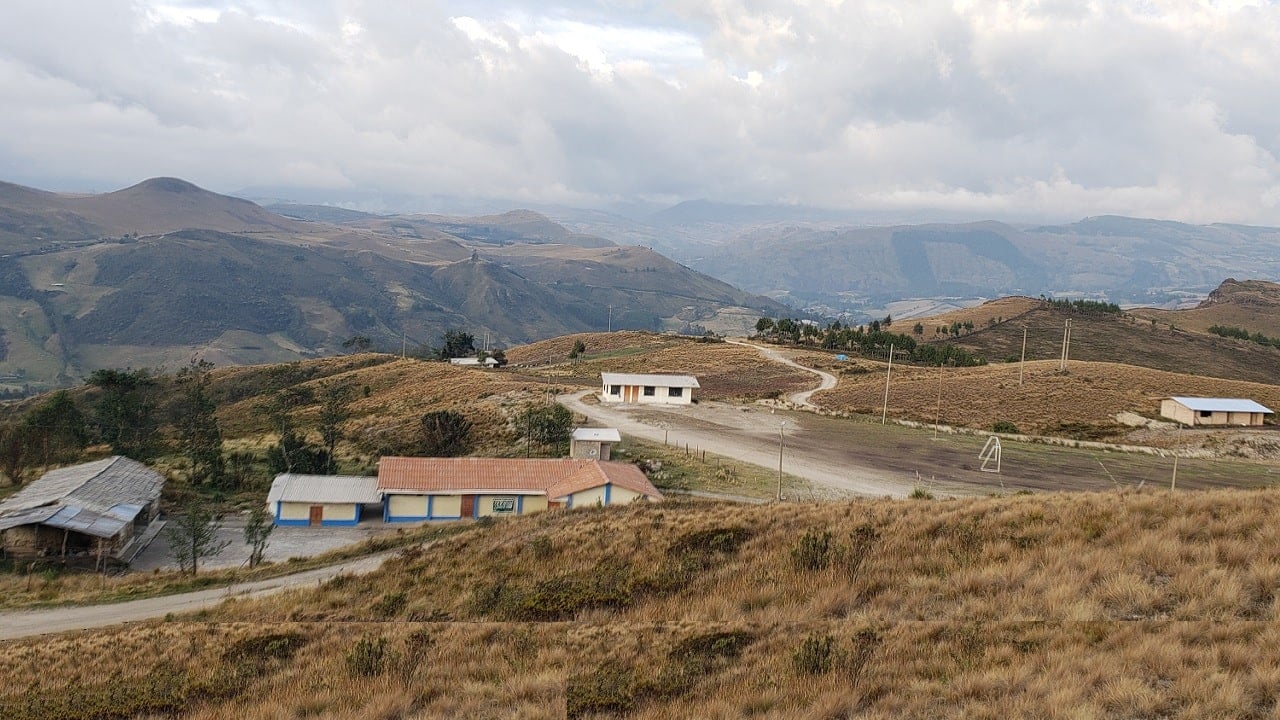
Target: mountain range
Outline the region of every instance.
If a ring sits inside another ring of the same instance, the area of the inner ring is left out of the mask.
[[[384,216],[305,206],[284,206],[279,214],[249,201],[213,193],[177,178],[156,178],[119,191],[97,195],[65,195],[0,183],[0,381],[37,388],[69,383],[99,367],[176,366],[197,355],[220,365],[275,362],[339,352],[344,341],[359,334],[387,350],[436,343],[447,328],[465,330],[498,346],[573,332],[627,328],[702,332],[703,328],[742,331],[760,316],[786,313],[786,307],[691,270],[647,248],[627,246],[567,229],[536,213],[521,211],[486,217]]]

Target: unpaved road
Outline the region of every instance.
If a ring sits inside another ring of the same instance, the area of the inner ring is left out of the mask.
[[[813,393],[835,388],[837,384],[837,378],[829,373],[802,365],[790,359],[777,349],[758,345],[738,340],[725,340],[729,343],[755,349],[770,360],[782,364],[816,375],[820,378],[820,385],[815,388],[789,394],[786,399],[791,404],[808,409],[818,409],[810,400]]]
[[[215,606],[229,598],[257,598],[290,589],[314,586],[340,574],[363,574],[373,571],[398,551],[389,551],[325,567],[270,579],[187,593],[135,600],[111,604],[65,607],[0,613],[0,640],[103,627],[167,616],[171,613],[185,613]]]

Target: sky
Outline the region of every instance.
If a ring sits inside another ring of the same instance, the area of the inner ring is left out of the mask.
[[[337,197],[355,192],[499,199],[512,203],[605,207],[629,202],[659,206],[694,200],[905,212],[933,209],[987,217],[1068,220],[1103,214],[1280,226],[1280,1],[1172,0],[907,1],[903,0],[696,0],[599,2],[274,0],[6,0],[0,4],[0,179],[55,190],[113,190],[153,176],[178,176],[219,192],[268,187]]]

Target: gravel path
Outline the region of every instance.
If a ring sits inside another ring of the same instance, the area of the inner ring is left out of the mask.
[[[787,401],[796,406],[814,410],[818,409],[810,400],[813,393],[835,388],[838,382],[836,377],[829,373],[802,365],[790,359],[777,349],[758,345],[739,340],[725,340],[729,343],[755,349],[770,360],[782,364],[816,375],[821,379],[818,387],[803,391],[792,393],[787,396]]]
[[[229,598],[248,598],[261,597],[290,589],[317,585],[339,574],[364,574],[376,569],[397,551],[389,551],[328,566],[281,577],[186,593],[109,604],[67,607],[0,613],[0,640],[104,627],[166,616],[171,613],[185,613],[215,606]]]

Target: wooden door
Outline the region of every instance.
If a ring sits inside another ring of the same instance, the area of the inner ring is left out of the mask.
[[[475,495],[463,495],[461,503],[461,515],[463,518],[475,516]]]
[[[319,505],[310,505],[309,524],[312,526],[318,526],[322,524],[323,516],[323,506]]]

